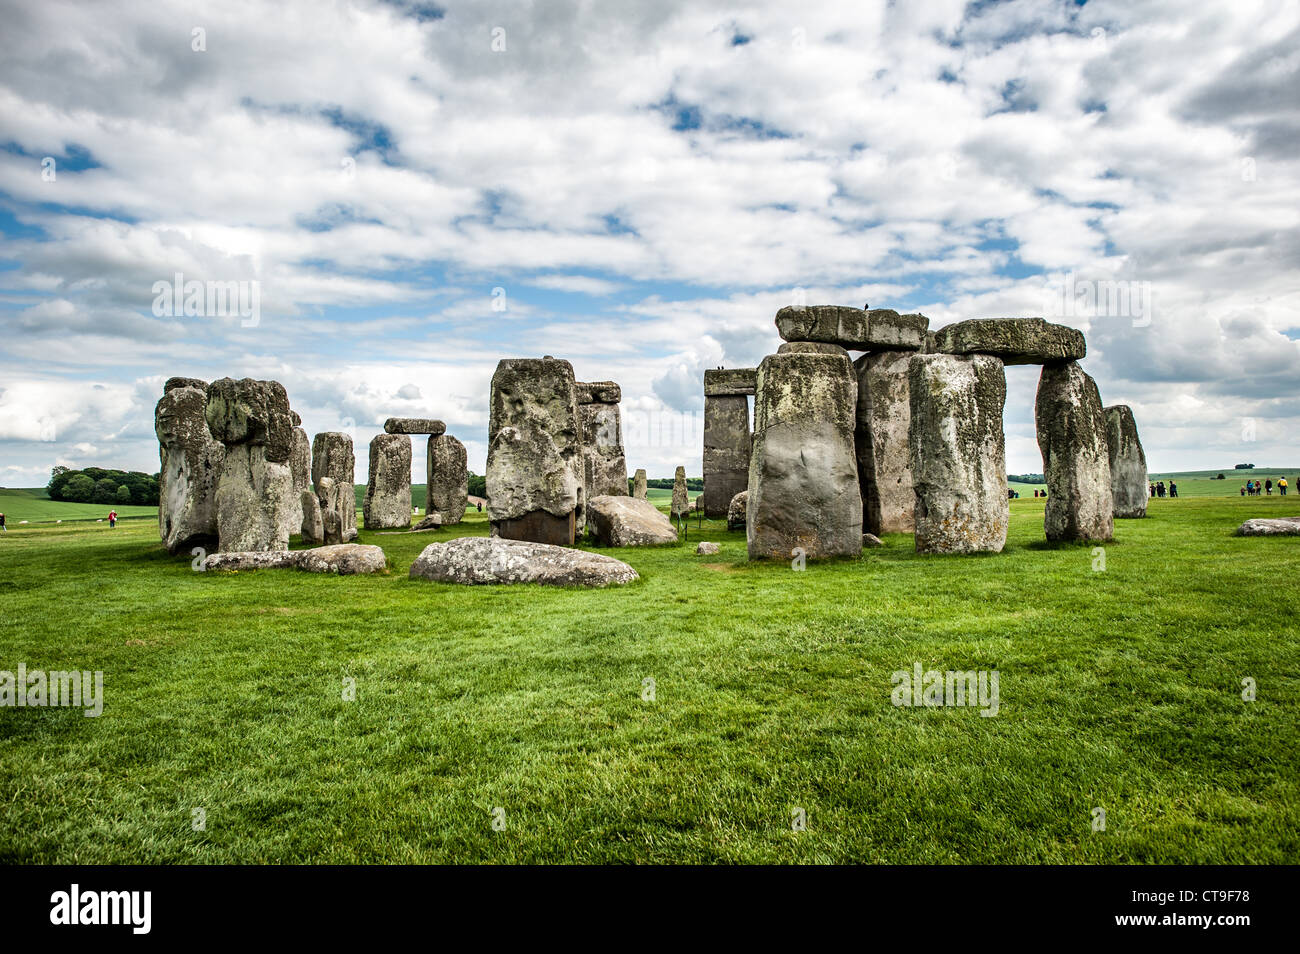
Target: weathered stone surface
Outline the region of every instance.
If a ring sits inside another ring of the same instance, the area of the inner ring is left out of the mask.
[[[861,546],[862,514],[854,446],[857,383],[853,368],[847,356],[812,353],[788,353],[766,356],[758,370],[754,438],[747,497],[747,544],[750,559],[789,559],[796,547],[809,559],[859,554]]]
[[[1011,318],[1007,319],[973,319],[952,324],[937,330],[934,335],[933,350],[940,353],[955,354],[989,354],[1000,358],[1005,365],[1039,364],[1082,359],[1086,354],[1086,343],[1082,332],[1066,326],[1049,323],[1041,318]]]
[[[919,314],[902,314],[890,309],[863,309],[849,306],[829,305],[788,306],[777,311],[776,322],[781,339],[790,342],[820,342],[854,350],[919,350],[923,347],[929,319]]]
[[[319,545],[325,543],[325,533],[321,507],[317,495],[308,489],[300,494],[300,503],[303,516],[301,527],[301,536],[304,543]]]
[[[384,429],[387,434],[426,435],[435,436],[445,433],[446,427],[444,422],[433,419],[403,418],[388,418],[385,422]]]
[[[363,515],[366,529],[386,529],[409,528],[411,520],[411,476],[412,443],[409,435],[385,433],[373,437],[369,447],[369,462],[367,490],[363,502]]]
[[[634,475],[632,496],[637,499],[643,500],[647,500],[647,482],[646,471],[643,469],[638,469]]]
[[[1140,518],[1146,515],[1148,488],[1146,461],[1132,409],[1125,405],[1114,405],[1103,409],[1107,427],[1107,440],[1112,487],[1113,513],[1114,518]]]
[[[717,555],[720,551],[719,543],[713,542],[702,542],[697,545],[695,553],[698,555]]]
[[[467,584],[502,584],[533,583],[556,586],[599,587],[630,582],[639,578],[634,568],[611,557],[563,547],[497,537],[468,537],[429,545],[412,564],[409,577],[434,581]]]
[[[453,525],[462,522],[467,507],[468,487],[467,453],[463,444],[455,437],[446,434],[429,437],[426,450],[427,496],[426,509],[430,514],[437,513],[445,525]]]
[[[267,446],[244,443],[227,445],[216,490],[216,503],[219,550],[225,552],[287,550],[290,534],[301,527],[292,523],[295,508],[290,506],[293,479],[287,460],[278,462],[267,459]]]
[[[747,512],[748,490],[735,494],[727,507],[727,524],[729,530],[745,529],[747,520]]]
[[[621,396],[621,389],[613,382],[577,383],[576,388],[583,454],[584,496],[588,501],[596,495],[627,496],[627,470],[618,400]]]
[[[720,396],[754,395],[756,388],[756,368],[720,369],[708,369],[704,371],[704,392],[706,397]]]
[[[690,503],[684,466],[677,466],[675,475],[670,508],[670,512],[673,517],[683,516],[690,511]]]
[[[1047,540],[1055,541],[1110,540],[1113,535],[1113,502],[1106,420],[1096,384],[1076,362],[1045,365],[1041,373],[1036,401],[1037,438],[1042,455],[1048,496],[1044,521]]]
[[[315,435],[312,448],[311,474],[323,512],[333,510],[339,513],[342,542],[351,541],[357,537],[354,483],[355,462],[352,438],[348,434],[340,432],[322,432]],[[322,478],[329,478],[333,483],[328,497],[321,491]]]
[[[797,341],[795,342],[784,342],[778,347],[777,354],[796,353],[816,353],[837,355],[848,353],[840,345],[818,342]]]
[[[1240,536],[1257,536],[1300,535],[1300,517],[1284,517],[1282,518],[1255,518],[1247,520],[1240,525],[1235,533]]]
[[[174,386],[158,402],[155,409],[155,432],[159,441],[159,504],[158,515],[160,539],[171,553],[183,552],[197,545],[210,546],[218,540],[216,490],[225,454],[224,445],[212,438],[205,420],[206,393],[198,387]]]
[[[303,527],[306,517],[302,504],[304,492],[309,492],[311,485],[311,443],[305,431],[300,427],[295,426],[293,430],[293,440],[289,462],[292,477],[291,506],[290,520],[295,528]],[[293,417],[297,418],[296,412]]]
[[[915,499],[911,469],[909,443],[910,418],[909,365],[913,352],[883,351],[861,356],[854,364],[858,383],[855,443],[865,531],[872,534],[913,532]]]
[[[205,417],[212,437],[229,447],[236,445],[263,446],[265,459],[273,463],[288,463],[293,448],[293,426],[288,397],[283,385],[275,381],[262,381],[246,378],[237,381],[228,377],[212,382],[206,392]]]
[[[165,394],[177,388],[195,388],[201,391],[206,391],[208,387],[208,382],[201,379],[186,377],[175,376],[170,378],[165,381],[163,390]]]
[[[869,532],[864,532],[862,540],[862,544],[863,548],[876,548],[885,546],[880,538]]]
[[[743,395],[706,396],[704,413],[703,454],[704,488],[702,497],[705,515],[714,520],[725,517],[728,505],[735,494],[747,489],[752,441],[750,426],[749,399]]]
[[[443,525],[443,519],[440,512],[432,512],[427,515],[412,528],[415,531],[422,531],[440,529]]]
[[[384,572],[387,568],[386,558],[381,548],[372,545],[343,544],[296,551],[224,551],[208,555],[203,562],[206,571],[243,571],[267,569],[296,569],[308,572],[348,575]]]
[[[344,542],[341,517],[339,511],[335,509],[322,510],[323,542],[327,545],[338,545]]]
[[[910,432],[909,449],[915,500],[915,544],[917,552],[940,553],[1000,552],[1005,543],[1009,517],[1002,418],[1006,392],[1005,374],[1000,359],[985,355],[965,356],[929,354],[913,356],[909,363]]]
[[[650,502],[626,496],[602,495],[589,499],[587,511],[589,526],[600,546],[620,547],[674,544],[679,538],[668,517]]]
[[[493,533],[508,538],[572,544],[575,525],[580,522],[584,491],[583,457],[572,366],[568,362],[548,357],[540,359],[505,359],[499,362],[492,381],[486,482]]]
[[[307,572],[346,575],[369,574],[386,572],[387,565],[385,553],[379,546],[351,543],[319,547],[295,552],[297,558],[297,568]]]
[[[295,428],[300,427],[302,424],[301,416],[295,411],[291,411],[291,422]]]

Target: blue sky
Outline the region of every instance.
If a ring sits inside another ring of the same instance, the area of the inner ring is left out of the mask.
[[[157,468],[151,412],[167,376],[277,378],[311,431],[352,429],[363,481],[366,444],[388,415],[440,417],[467,444],[472,469],[483,471],[490,375],[500,357],[550,354],[571,359],[579,379],[621,382],[625,416],[646,425],[629,435],[629,466],[668,476],[679,462],[699,473],[703,369],[754,364],[776,349],[775,310],[798,299],[923,311],[934,328],[962,318],[1043,315],[1084,328],[1103,401],[1134,406],[1152,470],[1299,463],[1295,385],[1300,378],[1300,6],[1293,2],[885,3],[557,3],[501,6],[459,3],[6,4],[0,53],[0,486],[42,485],[54,464]],[[256,283],[261,302],[255,327],[222,315],[156,317],[153,287],[180,272],[187,280]],[[1034,369],[1008,368],[1008,469],[1041,470],[1033,429]],[[1145,314],[1086,308],[1064,316],[1064,288],[1084,284],[1148,290]]]

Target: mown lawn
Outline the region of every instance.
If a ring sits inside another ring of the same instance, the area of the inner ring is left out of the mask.
[[[1148,520],[1120,522],[1100,572],[1092,547],[1049,548],[1041,540],[1041,500],[1015,500],[1007,552],[989,557],[917,557],[907,535],[856,560],[794,569],[745,563],[744,536],[712,521],[677,548],[617,552],[641,572],[640,583],[604,591],[456,587],[408,580],[406,568],[427,542],[487,531],[484,513],[460,528],[410,535],[361,534],[388,551],[391,576],[338,579],[278,570],[230,575],[192,572],[189,558],[168,557],[147,522],[14,529],[0,540],[0,669],[103,669],[106,709],[97,720],[69,710],[0,708],[0,862],[1294,862],[1300,855],[1300,587],[1300,539],[1236,539],[1231,532],[1247,516],[1300,514],[1300,497],[1276,498],[1153,500]],[[974,708],[895,708],[890,674],[917,664],[937,670],[998,669],[1001,710],[991,719]],[[696,557],[698,539],[720,541],[721,556]],[[1242,700],[1244,677],[1257,680],[1257,700]],[[1106,830],[1092,831],[1093,808],[1105,808]],[[206,830],[193,830],[193,809],[206,810]],[[792,830],[794,810],[806,812],[806,831]],[[347,678],[356,680],[356,701],[342,699]],[[646,678],[656,681],[653,702],[641,699]]]

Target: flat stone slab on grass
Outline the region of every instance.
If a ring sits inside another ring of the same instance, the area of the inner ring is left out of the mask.
[[[1076,329],[1048,322],[1041,318],[1010,318],[1006,319],[974,319],[951,324],[934,332],[931,350],[938,353],[961,355],[972,354],[989,354],[1000,358],[1005,365],[1041,364],[1081,360],[1086,356],[1086,343],[1083,333]]]
[[[779,310],[775,318],[780,337],[787,342],[813,342],[836,345],[848,349],[862,351],[887,350],[919,351],[925,346],[928,318],[919,314],[901,314],[891,309],[867,309],[837,305],[811,305],[802,307],[786,306]]]
[[[627,496],[601,495],[590,499],[587,506],[588,524],[601,546],[622,547],[674,544],[678,542],[678,534],[668,517],[649,501]]]
[[[1300,535],[1300,517],[1286,517],[1282,518],[1254,518],[1246,521],[1239,526],[1236,533],[1240,536]]]
[[[338,544],[296,551],[242,551],[213,553],[204,559],[204,568],[208,571],[243,571],[265,569],[299,569],[307,572],[349,575],[383,572],[387,569],[386,556],[379,546],[358,544]]]
[[[441,435],[445,433],[446,427],[444,422],[432,419],[404,418],[389,418],[385,421],[384,429],[387,434],[427,435]]]
[[[599,587],[627,583],[640,578],[631,566],[611,557],[560,546],[494,537],[462,537],[443,543],[431,543],[410,567],[410,578],[472,585],[533,583],[552,586]]]
[[[702,542],[697,545],[695,553],[698,555],[717,555],[720,551],[720,547],[718,543],[714,542]]]

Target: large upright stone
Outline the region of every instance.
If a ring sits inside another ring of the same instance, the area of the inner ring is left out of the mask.
[[[634,473],[632,495],[635,499],[647,500],[647,481],[646,472],[642,467]]]
[[[216,491],[225,452],[225,447],[211,436],[205,419],[206,383],[198,381],[203,387],[173,384],[176,380],[188,381],[193,379],[172,379],[155,409],[155,432],[159,441],[160,470],[158,519],[160,539],[171,553],[183,552],[196,545],[209,546],[216,543],[218,534],[216,502]]]
[[[211,435],[226,446],[217,488],[216,501],[219,547],[222,552],[287,550],[290,534],[300,530],[302,515],[293,495],[293,476],[290,464],[294,440],[294,428],[287,394],[280,382],[224,378],[212,383],[208,389],[204,415]]]
[[[857,382],[848,356],[813,353],[789,353],[766,356],[758,370],[753,451],[751,458],[746,517],[749,558],[790,560],[797,548],[807,559],[859,555],[862,541],[862,512],[854,445]]]
[[[1128,405],[1115,405],[1103,409],[1107,426],[1107,440],[1112,487],[1113,513],[1114,518],[1140,518],[1146,515],[1148,492],[1147,465],[1133,413]]]
[[[367,491],[362,505],[366,529],[409,529],[412,509],[411,496],[411,477],[412,445],[410,436],[402,433],[383,433],[375,436],[370,442]]]
[[[684,518],[690,510],[690,505],[684,465],[676,468],[670,507],[671,516],[675,518]]]
[[[1006,477],[1003,414],[1006,392],[1005,374],[1001,360],[986,355],[964,356],[930,354],[913,356],[909,362],[909,396],[910,408],[909,449],[915,500],[915,549],[922,553],[1000,552],[1005,543],[1009,518]]]
[[[712,520],[725,517],[729,503],[734,496],[747,488],[752,440],[750,428],[749,399],[742,395],[705,396],[703,446],[703,461],[704,487],[702,499],[705,515]]]
[[[429,437],[426,451],[427,492],[426,511],[440,516],[442,527],[457,524],[463,520],[468,500],[468,488],[467,453],[463,444],[455,437],[443,434]]]
[[[289,461],[292,478],[291,509],[291,520],[296,528],[305,525],[306,515],[302,508],[303,493],[310,493],[311,481],[311,442],[302,426],[295,426],[293,430],[293,442]],[[300,420],[295,413],[294,419]]]
[[[584,502],[583,458],[573,371],[569,362],[548,357],[537,359],[505,359],[499,362],[492,380],[486,484],[492,533],[505,538],[571,546]]]
[[[909,437],[910,421],[909,364],[913,352],[881,351],[862,356],[855,363],[858,387],[855,442],[865,531],[872,534],[913,532],[915,499],[910,460]]]
[[[1055,541],[1110,540],[1113,535],[1113,500],[1106,421],[1096,383],[1075,361],[1045,365],[1041,373],[1036,402],[1037,437],[1042,455],[1048,494],[1044,521],[1047,540]]]
[[[1000,358],[1005,365],[1041,364],[1082,359],[1086,354],[1086,343],[1082,332],[1067,326],[1049,323],[1041,318],[1012,318],[1008,319],[973,319],[949,325],[935,331],[930,351],[951,354],[989,354]]]
[[[339,516],[341,541],[348,542],[355,539],[357,534],[354,484],[355,462],[352,438],[348,434],[340,432],[322,432],[315,435],[313,442],[311,467],[312,481],[321,500],[323,514],[336,510]],[[320,492],[321,478],[329,477],[333,482],[328,501]]]
[[[900,350],[917,351],[923,347],[929,319],[919,314],[902,314],[890,309],[863,309],[849,306],[829,305],[788,306],[777,311],[776,322],[781,339],[790,342],[816,342],[836,345],[851,350]]]
[[[583,453],[584,499],[588,501],[597,496],[628,496],[627,473],[620,414],[621,388],[615,382],[575,383],[575,395],[578,407]]]

